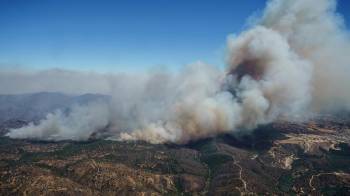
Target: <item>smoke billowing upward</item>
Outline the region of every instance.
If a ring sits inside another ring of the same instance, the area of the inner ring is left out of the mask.
[[[35,73],[20,72],[2,73],[1,84],[9,84],[15,78],[13,85],[21,86],[21,82],[27,84],[28,88],[21,91],[46,90],[56,90],[70,93],[95,92],[110,94],[112,98],[110,103],[92,103],[86,106],[74,107],[68,115],[59,111],[49,115],[37,125],[32,124],[23,128],[11,130],[7,135],[13,138],[29,138],[49,140],[60,140],[64,139],[85,140],[92,134],[103,129],[110,138],[126,140],[144,140],[154,143],[173,142],[182,143],[219,134],[253,129],[259,125],[269,123],[281,118],[293,120],[300,117],[306,117],[310,114],[350,107],[350,78],[346,76],[350,71],[350,42],[348,33],[343,25],[342,19],[336,12],[336,0],[330,0],[292,0],[270,0],[262,16],[250,28],[228,40],[228,68],[224,71],[200,62],[189,66],[178,73],[158,72],[135,74],[112,74],[108,75],[89,73],[72,73],[64,71],[51,71],[51,76],[47,77],[45,72]],[[57,82],[51,83],[52,78],[62,81],[76,81],[67,87],[57,86]],[[0,84],[0,90],[7,92],[18,87],[8,88]],[[43,83],[47,86],[38,85]]]

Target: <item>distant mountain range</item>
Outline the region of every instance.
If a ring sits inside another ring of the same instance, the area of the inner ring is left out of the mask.
[[[93,101],[102,100],[108,100],[110,96],[98,94],[85,94],[76,96],[53,92],[40,92],[38,93],[27,94],[5,95],[0,95],[0,123],[2,123],[13,119],[17,119],[25,121],[37,121],[45,117],[49,113],[59,109],[64,110],[68,108],[73,105],[83,105]]]

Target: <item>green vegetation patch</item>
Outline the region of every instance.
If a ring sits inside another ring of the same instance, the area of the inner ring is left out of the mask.
[[[214,171],[215,170],[223,164],[229,161],[233,161],[233,158],[229,155],[221,153],[215,153],[211,154],[202,156],[202,161],[206,163],[209,167],[210,169]]]
[[[281,191],[285,192],[289,192],[291,189],[294,183],[294,179],[293,179],[292,175],[288,174],[286,175],[282,175],[279,179],[278,187]]]

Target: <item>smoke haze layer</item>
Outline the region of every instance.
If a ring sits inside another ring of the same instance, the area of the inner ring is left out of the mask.
[[[336,0],[331,0],[295,0],[270,0],[261,18],[256,19],[256,23],[239,35],[231,37],[228,41],[227,70],[223,71],[215,67],[200,62],[190,65],[178,73],[162,71],[134,74],[107,74],[84,73],[55,70],[43,72],[1,72],[0,91],[10,93],[37,91],[58,91],[76,94],[88,92],[108,94],[112,97],[110,103],[98,102],[72,108],[68,115],[58,111],[49,115],[37,125],[31,124],[26,127],[11,130],[7,136],[14,138],[29,138],[47,140],[60,140],[64,139],[85,140],[95,133],[102,130],[112,139],[129,140],[144,140],[154,143],[162,143],[166,142],[185,143],[192,140],[214,136],[220,133],[232,133],[238,131],[248,132],[259,125],[269,123],[282,118],[292,120],[321,112],[349,108],[350,104],[350,78],[346,76],[350,71],[350,44],[349,35],[344,26],[342,19],[336,12]],[[70,85],[58,85],[64,81]]]

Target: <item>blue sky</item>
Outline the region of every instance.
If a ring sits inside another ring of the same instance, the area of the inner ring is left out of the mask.
[[[176,69],[185,65],[199,60],[219,66],[224,66],[224,51],[227,35],[241,32],[248,17],[264,8],[265,0],[207,0],[154,0],[140,1],[132,0],[116,1],[64,0],[0,0],[0,66],[42,69],[57,68],[77,69],[101,71],[124,71],[149,69],[153,67],[167,67],[171,69]],[[345,16],[346,21],[350,21],[350,0],[339,0],[338,11]]]

